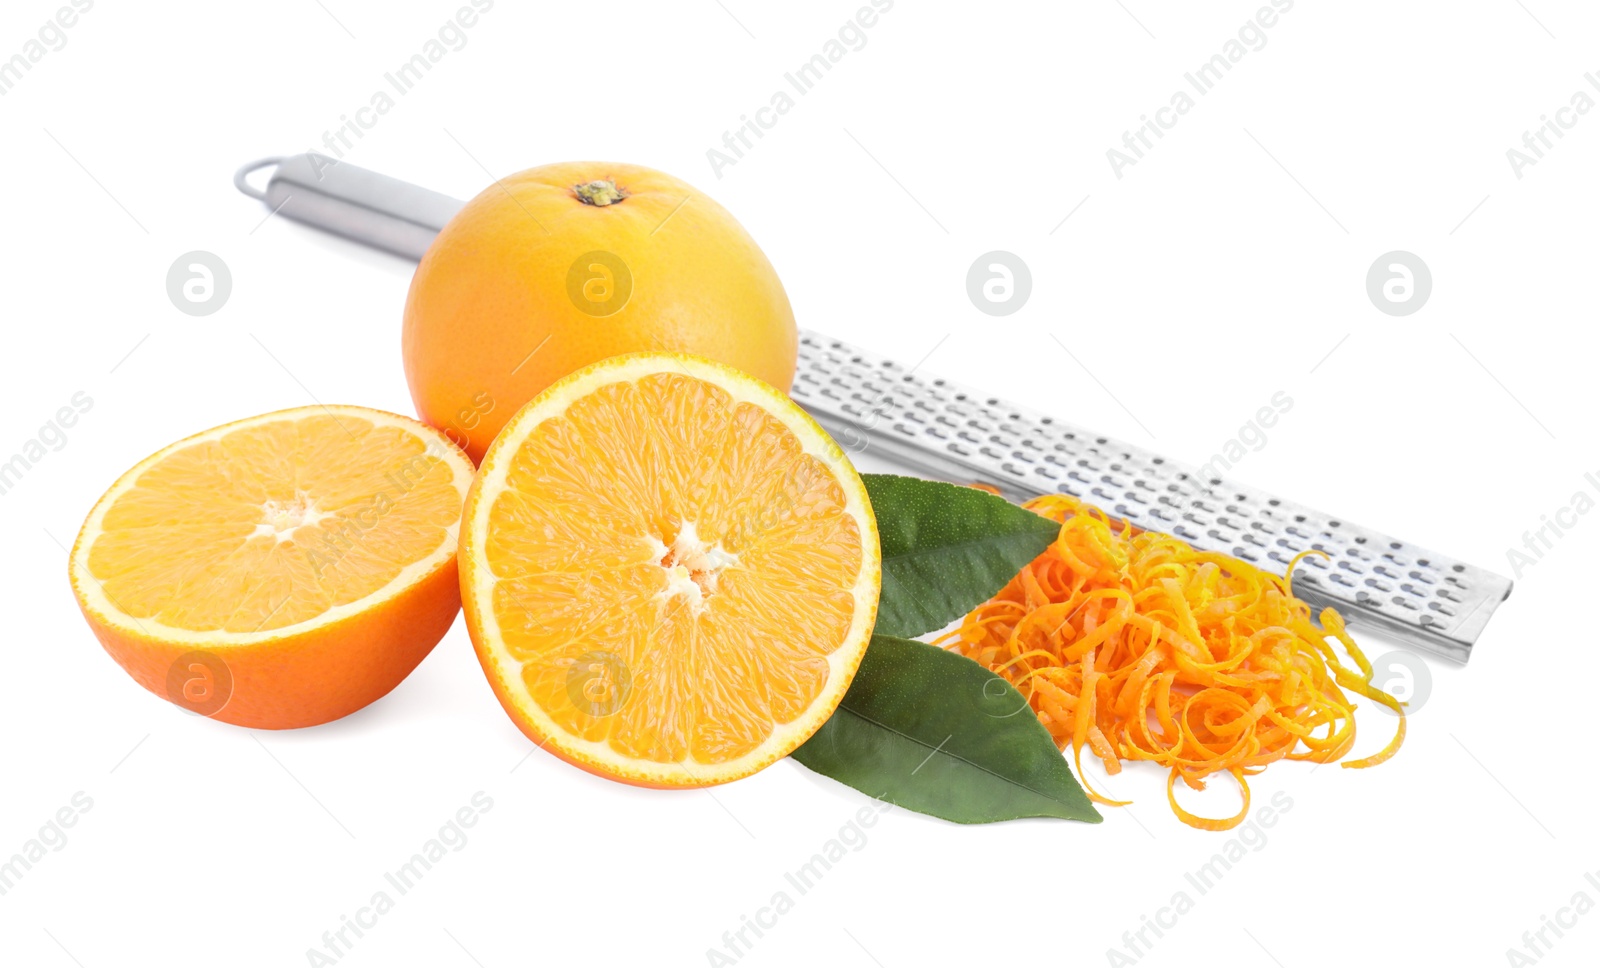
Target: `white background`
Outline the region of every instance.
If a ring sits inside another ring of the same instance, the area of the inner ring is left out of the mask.
[[[780,270],[801,323],[977,386],[1195,464],[1208,458],[1279,389],[1296,403],[1236,477],[1504,573],[1507,552],[1600,472],[1592,424],[1597,110],[1517,179],[1505,153],[1599,71],[1600,12],[1559,0],[1414,4],[1300,2],[1143,160],[1116,179],[1105,154],[1253,16],[1257,3],[900,3],[737,164],[715,175],[706,153],[834,35],[857,3],[766,5],[748,0],[560,5],[501,2],[346,158],[464,198],[521,167],[584,157],[645,163],[687,178],[736,213]],[[543,963],[700,965],[868,800],[789,761],[714,792],[654,793],[601,781],[531,749],[492,699],[460,623],[397,691],[342,722],[294,733],[255,733],[188,715],[136,687],[101,650],[75,611],[63,549],[104,487],[141,457],[176,438],[229,420],[321,399],[412,412],[400,365],[399,322],[411,266],[277,219],[229,185],[241,162],[315,147],[452,17],[456,3],[290,0],[269,6],[195,2],[97,4],[1,101],[0,271],[5,296],[0,455],[19,449],[78,390],[94,408],[0,502],[7,636],[0,665],[0,857],[17,850],[80,790],[94,800],[69,837],[0,899],[1,961],[19,965],[298,965],[478,790],[494,800],[470,837],[358,942],[342,964],[502,967]],[[1600,516],[1588,515],[1523,577],[1463,668],[1430,659],[1434,689],[1398,758],[1368,772],[1279,763],[1255,782],[1258,804],[1280,791],[1294,802],[1264,843],[1203,897],[1184,880],[1229,838],[1185,829],[1166,808],[1159,770],[1130,769],[1109,785],[1136,803],[1097,826],[1037,821],[968,828],[892,811],[740,963],[754,965],[1095,964],[1181,889],[1196,901],[1142,965],[1504,964],[1524,932],[1570,903],[1600,859],[1592,822],[1594,597]],[[975,311],[963,287],[970,262],[992,248],[1014,251],[1032,266],[1034,293],[1022,312],[998,320]],[[206,319],[177,313],[163,289],[168,266],[195,248],[218,253],[233,270],[231,302]],[[1432,267],[1432,299],[1414,316],[1382,315],[1365,295],[1367,266],[1393,248],[1416,252]],[[0,14],[0,59],[19,51],[56,9],[44,0],[10,0]],[[1591,964],[1600,948],[1600,913],[1581,916],[1543,964]],[[1380,747],[1393,722],[1364,703],[1358,754]],[[1235,796],[1223,781],[1190,805],[1231,814]]]

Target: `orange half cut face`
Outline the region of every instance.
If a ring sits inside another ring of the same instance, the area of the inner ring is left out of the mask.
[[[748,775],[787,755],[820,727],[841,700],[871,636],[881,575],[877,528],[862,481],[834,442],[784,394],[732,368],[676,353],[617,357],[580,371],[548,389],[515,416],[486,455],[464,516],[461,581],[469,629],[488,678],[511,717],[536,742],[591,772],[644,786],[707,786]]]
[[[71,556],[71,579],[80,607],[104,647],[140,684],[179,705],[224,721],[261,728],[303,727],[347,715],[388,692],[414,668],[447,630],[460,606],[455,560],[460,513],[474,470],[465,453],[438,432],[410,418],[359,407],[317,405],[258,416],[215,428],[163,448],[123,475],[89,512]],[[228,690],[199,702],[195,676]]]

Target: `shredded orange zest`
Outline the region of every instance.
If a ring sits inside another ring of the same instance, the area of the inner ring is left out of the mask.
[[[1069,746],[1090,798],[1105,805],[1125,805],[1091,789],[1081,767],[1084,746],[1115,776],[1124,760],[1151,760],[1169,768],[1168,801],[1183,823],[1205,830],[1229,830],[1244,821],[1251,801],[1247,779],[1278,759],[1332,762],[1346,756],[1356,739],[1355,706],[1344,690],[1363,695],[1399,714],[1398,730],[1388,746],[1370,757],[1341,763],[1346,769],[1373,766],[1392,757],[1406,736],[1403,704],[1371,683],[1372,667],[1333,608],[1323,609],[1316,626],[1309,605],[1293,596],[1292,571],[1308,551],[1294,558],[1284,579],[1230,556],[1197,550],[1174,536],[1134,528],[1064,494],[1032,499],[1023,506],[1064,525],[1056,541],[992,599],[974,609],[957,628],[934,643],[972,658],[1008,680],[1028,697],[1034,711],[1063,751]],[[1236,816],[1220,819],[1200,818],[1179,806],[1173,788],[1178,779],[1197,791],[1213,773],[1230,773],[1241,786],[1243,806]],[[1343,665],[1329,640],[1336,639],[1356,669]]]

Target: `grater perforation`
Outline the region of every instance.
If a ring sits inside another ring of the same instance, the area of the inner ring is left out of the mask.
[[[790,392],[849,452],[875,447],[894,460],[958,483],[985,483],[1017,501],[1052,492],[1067,493],[1142,528],[1171,533],[1201,549],[1228,554],[1282,576],[1295,556],[1310,549],[1329,556],[1304,558],[1294,576],[1296,593],[1318,609],[1333,605],[1353,627],[1367,628],[1463,662],[1496,606],[1511,592],[1510,579],[1221,477],[1203,477],[1199,470],[937,377],[921,375],[896,362],[819,334],[802,332],[797,377]]]

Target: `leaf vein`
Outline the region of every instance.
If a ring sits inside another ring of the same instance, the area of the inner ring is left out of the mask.
[[[1055,803],[1067,804],[1058,797],[1002,774],[955,752],[947,750],[941,750],[936,746],[847,706],[841,705],[839,709],[849,713],[865,722],[911,741],[915,744],[958,760],[982,772],[990,775],[1004,782]]]
[[[1034,530],[1020,531],[997,535],[988,535],[952,544],[946,544],[913,549],[882,557],[884,563],[940,554],[956,550],[966,549],[978,546],[991,545],[1012,539],[1037,536],[1059,527],[1045,519],[1052,527]]]

